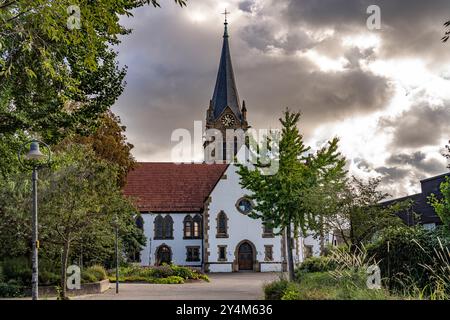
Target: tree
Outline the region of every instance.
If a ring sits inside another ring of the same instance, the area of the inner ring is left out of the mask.
[[[381,179],[370,179],[366,182],[353,176],[350,180],[346,178],[341,181],[318,185],[310,190],[311,192],[306,195],[307,201],[312,205],[311,210],[320,216],[321,225],[316,228],[324,228],[324,232],[331,233],[337,233],[349,248],[354,249],[359,248],[364,244],[369,243],[373,238],[377,234],[388,227],[402,226],[404,222],[395,214],[410,209],[411,205],[411,201],[405,201],[384,205],[380,203],[388,198],[389,194],[379,191]]]
[[[262,219],[263,223],[275,228],[283,230],[286,238],[289,279],[294,280],[294,265],[292,251],[292,240],[299,230],[305,232],[311,226],[316,226],[316,217],[309,209],[309,204],[305,203],[304,195],[321,180],[323,181],[335,179],[344,174],[345,160],[337,150],[338,146],[338,139],[336,138],[328,142],[327,146],[319,150],[314,154],[305,155],[311,148],[304,145],[303,138],[297,126],[301,113],[293,113],[286,109],[280,121],[282,129],[279,151],[269,150],[273,158],[279,161],[278,171],[270,176],[263,173],[263,165],[257,164],[253,167],[238,164],[241,186],[251,191],[250,198],[254,200],[255,205],[250,216],[256,219]]]
[[[129,200],[124,197],[117,183],[118,173],[117,166],[100,159],[88,146],[72,144],[54,154],[54,160],[51,168],[41,170],[39,184],[39,224],[40,256],[61,267],[61,281],[62,297],[66,292],[66,270],[69,261],[86,259],[89,264],[111,262],[114,254],[114,234],[115,224],[118,224],[121,241],[122,252],[128,256],[141,249],[146,241],[142,231],[136,227],[134,217],[138,212]],[[0,194],[0,252],[2,257],[25,255],[29,253],[29,244],[31,240],[30,215],[30,180],[28,175],[20,174],[0,183],[2,190]]]
[[[442,197],[433,194],[429,197],[429,201],[432,206],[444,225],[447,231],[450,231],[450,181],[449,177],[446,177],[446,181],[442,182],[440,186],[440,190]]]
[[[15,0],[0,0],[0,136],[12,137],[25,133],[29,136],[38,137],[53,145],[71,133],[90,134],[98,127],[98,120],[114,103],[123,90],[126,69],[117,67],[117,54],[112,47],[120,42],[119,37],[131,32],[120,24],[120,17],[132,15],[131,10],[149,4],[160,6],[155,0],[105,0],[101,1],[79,0],[75,2],[71,0],[48,1],[44,0],[19,1]],[[184,0],[174,0],[182,6],[186,4]],[[7,149],[10,145],[4,144],[0,149]]]
[[[131,151],[134,146],[128,142],[125,133],[126,127],[121,124],[120,118],[110,111],[106,111],[100,118],[100,124],[93,134],[87,136],[79,135],[72,135],[68,137],[57,146],[56,149],[65,148],[66,144],[78,143],[89,146],[95,153],[99,159],[104,160],[117,166],[119,172],[118,177],[118,185],[122,187],[125,185],[128,172],[135,167],[135,160],[131,153]]]

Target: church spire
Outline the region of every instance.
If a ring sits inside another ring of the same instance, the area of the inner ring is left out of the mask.
[[[215,87],[212,99],[213,115],[213,120],[217,120],[228,106],[236,117],[242,121],[242,117],[238,93],[235,79],[232,65],[228,39],[229,39],[227,16],[228,12],[225,10],[224,14],[225,16],[224,28],[223,43],[218,73]]]

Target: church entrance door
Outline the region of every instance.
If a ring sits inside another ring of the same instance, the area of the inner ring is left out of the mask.
[[[239,270],[253,270],[253,266],[254,262],[253,259],[253,255],[254,255],[252,246],[247,242],[243,242],[239,247],[238,252],[238,260]]]
[[[156,264],[158,265],[162,265],[163,263],[170,264],[172,259],[171,258],[172,254],[171,250],[168,246],[164,245],[163,245],[158,248],[156,256]]]

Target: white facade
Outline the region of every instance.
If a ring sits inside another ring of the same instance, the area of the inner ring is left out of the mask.
[[[281,271],[283,262],[282,247],[282,237],[278,235],[271,236],[263,235],[264,231],[261,220],[253,219],[237,210],[236,204],[239,200],[249,194],[246,190],[242,189],[239,183],[239,178],[234,165],[230,165],[222,178],[211,193],[210,200],[205,217],[204,225],[207,232],[207,237],[205,240],[205,249],[208,255],[205,263],[210,272],[230,272],[239,270],[239,246],[244,242],[248,242],[252,248],[254,271]],[[218,214],[221,212],[225,213],[227,218],[227,237],[221,237],[218,234]],[[226,259],[220,259],[219,254],[220,246],[226,246]],[[271,258],[266,257],[266,246],[270,246],[272,251]]]
[[[156,213],[142,212],[143,224],[143,229],[147,239],[147,245],[141,252],[141,264],[145,266],[158,264],[158,250],[162,247],[168,248],[171,262],[175,264],[200,268],[208,272],[235,272],[244,270],[263,272],[286,271],[286,247],[284,237],[276,234],[277,230],[272,233],[265,233],[261,220],[251,218],[238,210],[237,204],[240,199],[244,199],[250,193],[240,186],[236,167],[231,163],[213,189],[205,205],[204,212],[192,213],[181,212],[167,213]],[[296,263],[302,262],[307,254],[318,256],[321,250],[320,239],[308,234],[305,238],[300,237],[294,241],[293,256]],[[186,239],[184,221],[187,216],[202,218],[200,238],[195,239]],[[163,219],[169,215],[173,224],[171,237],[163,239],[155,237],[156,228],[155,220],[158,216]],[[226,215],[226,235],[218,233],[218,216],[220,212]],[[188,258],[188,248],[198,248],[198,258],[191,262]],[[245,255],[248,263],[244,269],[243,260]],[[247,250],[246,254],[241,251],[243,243]],[[328,244],[331,240],[327,238],[324,243]]]
[[[187,214],[194,218],[195,214],[189,213],[174,213],[170,214],[173,221],[173,239],[155,239],[155,230],[154,219],[159,215],[165,217],[168,213],[141,213],[144,223],[144,233],[147,238],[147,243],[145,248],[141,252],[141,265],[145,266],[157,264],[156,255],[158,248],[163,245],[169,247],[171,251],[171,259],[173,263],[179,265],[201,267],[203,250],[202,245],[202,239],[184,239],[184,227],[183,222]],[[199,247],[199,261],[187,261],[187,247]]]

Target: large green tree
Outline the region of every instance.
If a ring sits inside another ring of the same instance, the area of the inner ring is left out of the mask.
[[[98,126],[101,115],[112,106],[123,90],[126,69],[117,67],[117,54],[113,49],[120,41],[120,37],[131,32],[120,24],[120,19],[125,16],[132,16],[132,10],[148,4],[160,6],[155,0],[104,0],[100,1],[80,0],[60,0],[56,1],[38,0],[21,1],[17,0],[0,0],[0,144],[0,148],[8,158],[0,169],[4,174],[14,170],[15,158],[10,150],[15,147],[16,136],[24,133],[28,136],[38,137],[53,145],[70,133],[89,134]],[[174,0],[182,6],[186,3],[182,0]]]
[[[294,280],[294,266],[292,249],[293,238],[299,230],[304,232],[311,227],[315,227],[317,218],[310,209],[310,205],[306,203],[304,195],[320,181],[334,180],[345,174],[345,160],[338,151],[338,139],[336,138],[328,142],[327,146],[312,154],[308,154],[311,148],[304,145],[303,138],[297,126],[300,118],[300,113],[294,113],[286,110],[280,120],[282,131],[278,150],[272,148],[268,149],[271,159],[279,162],[278,169],[275,174],[266,174],[263,164],[255,164],[254,167],[243,165],[239,165],[240,184],[251,192],[250,198],[254,200],[255,205],[250,216],[261,220],[268,225],[283,231],[286,238],[289,278]]]

